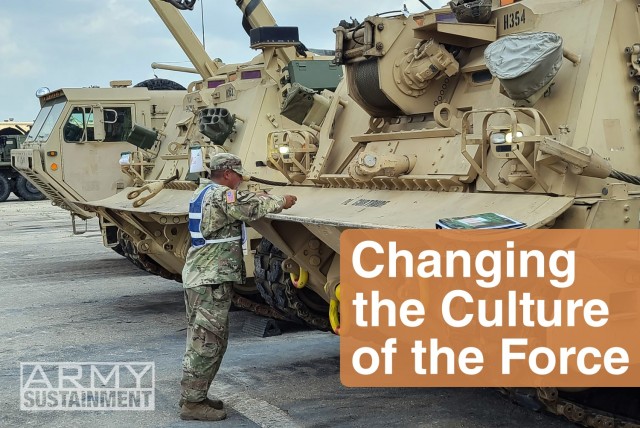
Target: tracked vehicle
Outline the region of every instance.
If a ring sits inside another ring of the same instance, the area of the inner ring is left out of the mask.
[[[165,132],[174,132],[197,145],[200,140],[207,159],[217,149],[214,143],[210,152],[206,146],[211,140],[203,134],[197,126],[184,133],[185,118],[182,106],[184,95],[177,91],[150,91],[162,89],[178,89],[162,79],[152,79],[139,84],[142,88],[129,88],[131,81],[112,81],[112,88],[62,89],[39,97],[43,107],[35,125],[40,130],[28,137],[27,148],[13,151],[13,163],[22,173],[50,195],[53,203],[71,212],[74,233],[83,233],[76,225],[76,219],[86,219],[94,214],[80,204],[85,201],[102,198],[120,192],[123,188],[133,185],[144,186],[156,163],[160,172],[169,170],[168,161],[177,161],[184,172],[185,156],[174,156],[175,147],[165,147],[157,136],[163,136]],[[191,60],[195,68],[158,65],[154,63],[152,67],[197,73],[212,86],[236,77],[249,82],[259,82],[262,57],[256,58],[249,64],[226,65],[209,57],[187,24],[176,9],[186,9],[191,2],[163,2],[158,0],[151,3]],[[158,261],[145,251],[137,251],[140,244],[136,230],[121,229],[106,220],[103,228],[106,245],[124,255],[141,268],[164,277],[179,280],[184,255],[166,262],[161,257]],[[291,72],[303,75],[310,74],[314,84],[336,86],[340,76],[340,67],[331,64],[327,57],[317,70],[309,71],[304,64],[296,62]],[[252,284],[237,292],[254,300],[244,300],[238,295],[236,304],[259,313],[278,318],[298,318],[294,315],[284,315],[267,307]],[[249,2],[241,2],[236,5],[246,12],[243,24],[248,28],[259,24],[274,25],[275,21],[263,4],[247,9]],[[314,60],[288,40],[288,49],[283,46],[271,51],[295,57],[309,65]],[[288,306],[283,290],[274,288],[271,299],[282,307]],[[114,128],[114,111],[118,112],[120,123],[117,138],[107,134]],[[119,109],[124,104],[133,105],[134,115],[128,114],[123,118]],[[282,61],[272,58],[271,68],[276,72]],[[276,112],[279,107],[278,96],[270,98]],[[328,84],[319,75],[326,71],[331,75]],[[250,254],[248,275],[252,276],[253,258]],[[258,234],[253,233],[254,250],[259,240]],[[204,130],[205,134],[214,135],[216,130]],[[189,174],[189,180],[197,179],[198,174]],[[136,124],[129,142],[125,141]],[[274,171],[268,172],[275,177],[280,175]],[[328,328],[326,321],[322,320],[324,329]],[[171,181],[170,177],[163,177],[163,181]],[[190,189],[190,184],[180,189]],[[253,85],[244,85],[251,90]],[[171,126],[164,123],[172,120]],[[150,94],[144,93],[146,86]]]
[[[172,160],[189,159],[197,144],[209,154],[222,149],[240,154],[251,173],[274,180],[267,167],[279,172],[292,187],[285,190],[298,196],[298,204],[292,209],[252,224],[265,239],[256,249],[256,268],[267,272],[257,285],[267,298],[275,285],[285,299],[310,303],[298,310],[323,309],[317,298],[330,304],[326,316],[336,328],[339,322],[339,236],[347,228],[434,228],[438,219],[495,211],[535,228],[638,228],[640,218],[638,120],[640,60],[639,7],[637,0],[547,0],[493,1],[487,20],[477,21],[448,8],[404,16],[371,16],[360,22],[343,22],[336,29],[336,63],[345,66],[346,77],[332,93],[289,84],[277,62],[291,58],[275,52],[290,45],[285,38],[271,37],[271,45],[256,32],[254,46],[265,48],[264,60],[254,68],[230,70],[224,79],[206,79],[193,85],[186,98],[183,118],[170,121],[166,129],[178,128],[186,135],[196,126],[204,133],[211,124],[226,123],[229,133],[211,133],[213,145],[174,135],[161,138],[172,159],[162,171],[157,164],[146,185],[153,195],[137,206],[123,194],[83,206],[101,216],[106,231],[110,225],[132,231],[141,250],[177,270],[188,245],[185,213],[189,195],[181,189],[193,189],[185,168]],[[508,390],[516,400],[566,416],[569,420],[592,427],[638,426],[638,390],[562,390],[547,388]],[[259,71],[261,97],[244,101],[243,90],[252,83],[236,79],[244,71]],[[255,186],[276,193],[286,193],[281,187],[263,183]],[[279,109],[267,111],[268,96],[274,96]],[[159,184],[177,174],[169,186]]]
[[[85,233],[86,228],[78,227],[76,220],[87,220],[95,215],[83,209],[75,202],[107,197],[114,194],[133,183],[133,179],[122,173],[118,162],[104,162],[136,147],[126,141],[134,122],[153,128],[161,128],[166,117],[174,106],[181,103],[185,90],[182,86],[166,79],[148,79],[130,88],[132,81],[112,81],[110,88],[65,88],[39,95],[41,109],[32,128],[20,148],[11,150],[11,163],[28,189],[44,194],[57,206],[70,212],[73,232],[77,234]],[[111,247],[140,268],[158,275],[173,277],[142,255],[137,254],[125,235],[119,233],[117,246]]]
[[[72,202],[104,198],[111,195],[133,183],[121,173],[117,161],[111,164],[102,160],[120,156],[121,152],[135,148],[125,140],[134,122],[153,128],[160,128],[169,111],[182,100],[185,90],[150,90],[146,88],[153,80],[143,82],[143,86],[132,88],[130,81],[113,81],[110,88],[64,88],[38,96],[42,108],[21,148],[12,150],[11,154],[13,166],[56,205],[71,212],[72,216],[86,219],[94,215],[84,210]],[[165,89],[170,86],[159,87],[153,89]]]

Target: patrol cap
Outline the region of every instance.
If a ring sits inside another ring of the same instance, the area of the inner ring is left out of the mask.
[[[248,177],[250,175],[243,169],[241,159],[237,156],[233,154],[227,153],[218,153],[211,158],[210,165],[210,169],[212,172],[218,170],[232,170],[244,177]]]

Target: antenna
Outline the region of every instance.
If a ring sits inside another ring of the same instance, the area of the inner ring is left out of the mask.
[[[200,1],[201,9],[201,15],[202,35],[202,40],[203,48],[206,49],[205,38],[205,32],[204,13],[204,8],[203,3],[204,5],[204,0],[202,0]]]
[[[433,10],[433,8],[426,3],[427,2],[423,0],[419,0],[421,4],[422,3],[428,10]]]

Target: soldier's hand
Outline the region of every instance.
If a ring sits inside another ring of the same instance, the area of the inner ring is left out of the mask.
[[[297,199],[297,197],[292,195],[286,195],[284,196],[285,200],[285,203],[283,207],[284,209],[288,209],[292,207],[296,203]]]

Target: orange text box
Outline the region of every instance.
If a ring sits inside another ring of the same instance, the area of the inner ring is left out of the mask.
[[[640,347],[635,332],[639,331],[638,290],[640,283],[640,230],[498,230],[490,231],[418,230],[348,230],[341,234],[341,381],[348,386],[534,386],[544,387],[636,386],[640,385]]]

